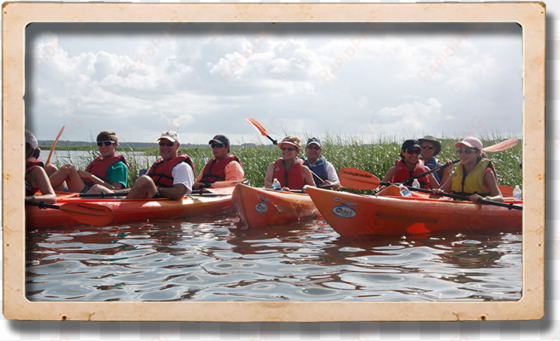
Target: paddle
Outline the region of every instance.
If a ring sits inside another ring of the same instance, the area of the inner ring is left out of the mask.
[[[42,202],[34,202],[25,200],[25,204],[30,205],[37,206],[41,209],[51,208],[54,209],[58,209],[64,212],[77,221],[84,224],[100,226],[98,225],[105,225],[109,223],[113,220],[113,210],[110,208],[102,205],[90,203],[74,202],[63,203],[62,205],[58,205],[46,204]]]
[[[329,185],[325,185],[317,186],[317,188],[328,189],[332,187],[333,185],[331,184],[327,184]],[[294,193],[304,193],[303,190],[294,190],[290,189],[289,192]],[[275,190],[271,188],[264,188],[264,190],[269,191],[281,191],[285,192],[287,191],[281,190]]]
[[[229,187],[207,188],[197,190],[193,190],[190,194],[205,194],[226,195],[230,195],[232,192],[232,186]],[[128,192],[118,192],[108,193],[103,192],[99,193],[83,193],[79,194],[79,197],[89,197],[98,198],[113,197],[124,196],[128,195]]]
[[[509,149],[517,145],[518,141],[515,137],[501,142],[491,146],[486,147],[481,150],[484,152],[497,152]],[[447,167],[452,164],[445,164],[443,165],[417,175],[403,181],[395,184],[401,184],[424,176],[430,174],[439,170]],[[452,165],[457,163],[461,160],[453,160]]]
[[[339,174],[339,177],[342,185],[345,187],[363,190],[371,190],[383,185],[389,186],[394,184],[387,182],[382,182],[374,175],[365,171],[353,168],[342,168]],[[485,204],[508,208],[509,209],[515,209],[522,210],[522,206],[513,205],[513,203],[508,204],[484,199],[479,199],[479,203]],[[437,195],[468,201],[470,197],[447,193],[442,192],[434,194]],[[426,193],[433,194],[432,190],[410,187],[406,187],[410,190]]]
[[[246,118],[247,123],[248,122],[258,131],[264,136],[265,136],[272,141],[274,145],[277,145],[277,141],[273,139],[269,136],[268,132],[264,126],[258,121],[256,119],[250,118]],[[315,176],[318,180],[323,181],[325,180],[321,178],[317,175],[317,174],[310,170],[313,176]]]
[[[65,127],[63,124],[63,126],[59,132],[50,150],[50,152],[45,164],[46,165],[48,165],[50,162],[51,157],[58,140],[63,132],[63,131]]]

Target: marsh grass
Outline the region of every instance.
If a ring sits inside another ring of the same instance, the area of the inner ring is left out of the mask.
[[[373,174],[381,179],[399,157],[400,147],[403,141],[398,141],[394,138],[387,137],[372,144],[363,144],[352,138],[339,135],[327,135],[323,140],[323,150],[321,155],[325,156],[334,166],[337,171],[345,167],[359,168]],[[265,145],[254,147],[231,148],[231,154],[236,155],[241,159],[246,176],[251,186],[260,187],[264,186],[264,179],[269,164],[281,156],[281,149]],[[522,171],[520,167],[522,159],[522,139],[516,146],[504,151],[486,154],[493,161],[496,171],[499,185],[505,185],[509,186],[522,185]],[[141,169],[148,169],[157,158],[159,151],[158,147],[137,149],[129,147],[124,148],[118,147],[117,152],[125,156],[129,165],[129,185]],[[180,148],[181,152],[189,155],[193,160],[197,175],[201,172],[204,166],[213,156],[211,148]],[[442,143],[442,149],[437,158],[442,162],[459,159],[453,145],[460,139],[443,138]],[[95,145],[91,144],[91,146],[87,151],[89,155],[71,159],[69,152],[67,160],[57,166],[67,162],[72,162],[77,168],[84,169],[99,154]],[[489,146],[510,138],[495,134],[490,134],[481,137],[484,146]],[[308,136],[301,140],[306,141]],[[300,153],[299,158],[304,154]]]

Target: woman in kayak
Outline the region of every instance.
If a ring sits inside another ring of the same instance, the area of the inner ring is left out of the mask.
[[[49,178],[44,168],[43,162],[37,160],[39,150],[38,147],[38,142],[34,135],[28,130],[25,131],[26,147],[26,159],[25,182],[26,195],[25,200],[35,202],[41,202],[49,204],[54,204],[56,201],[56,197],[55,192],[49,180]],[[34,195],[40,191],[42,195]]]
[[[455,172],[439,189],[434,190],[434,193],[441,192],[452,192],[456,194],[467,196],[473,202],[477,202],[484,197],[490,200],[500,202],[505,202],[497,183],[495,171],[492,163],[482,151],[483,146],[481,141],[474,137],[467,137],[461,142],[456,143],[454,146],[459,156],[460,161]]]
[[[97,135],[97,144],[100,155],[89,164],[85,171],[76,169],[72,164],[68,163],[64,165],[59,169],[53,166],[54,169],[47,169],[52,186],[57,190],[84,193],[88,192],[93,193],[99,193],[102,189],[119,190],[127,187],[128,175],[128,165],[123,155],[116,155],[115,151],[118,145],[118,136],[112,131],[103,131]]]
[[[408,139],[402,145],[400,155],[401,159],[396,161],[395,166],[391,167],[383,179],[382,182],[400,183],[402,182],[404,186],[412,186],[413,182],[410,178],[421,174],[430,170],[419,157],[421,150],[421,146],[418,140]],[[439,184],[432,172],[430,174],[417,178],[421,188],[428,189],[438,188]]]
[[[309,168],[305,166],[303,160],[298,158],[297,157],[302,148],[302,144],[300,138],[296,136],[287,136],[277,145],[282,151],[282,157],[269,165],[265,179],[265,188],[272,188],[273,180],[277,179],[280,183],[282,190],[289,191],[290,189],[300,190],[306,185],[316,187],[312,174]]]

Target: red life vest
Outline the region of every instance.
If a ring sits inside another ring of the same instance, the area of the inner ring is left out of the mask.
[[[29,159],[26,159],[26,168],[25,172],[26,174],[34,168],[39,167],[40,167],[44,168],[44,164],[43,162],[33,158]],[[39,189],[40,188],[32,186],[26,179],[25,184],[26,196],[30,196],[33,195],[39,191]]]
[[[187,154],[182,154],[168,161],[164,161],[163,158],[158,159],[152,166],[148,171],[147,175],[151,177],[157,187],[172,187],[173,185],[172,169],[179,163],[184,162],[188,164],[192,169],[195,174],[195,168],[190,158]]]
[[[425,172],[425,166],[423,161],[419,160],[411,172],[402,159],[395,162],[396,171],[391,181],[393,183],[397,183],[408,179],[412,177],[420,174]],[[430,183],[429,179],[427,175],[417,178],[417,179],[420,184],[421,188],[430,189]],[[413,180],[403,183],[403,185],[408,186],[412,186]]]
[[[124,162],[127,167],[129,167],[123,155],[115,155],[103,159],[102,156],[99,156],[92,161],[88,166],[85,171],[90,173],[101,179],[106,182],[110,182],[108,178],[107,173],[110,167],[111,167],[116,163],[120,161]],[[84,179],[84,182],[90,189],[94,184],[90,179]]]
[[[223,181],[226,179],[225,168],[230,162],[235,161],[241,164],[240,160],[236,155],[232,155],[224,158],[224,159],[217,161],[214,156],[205,166],[203,170],[203,175],[200,181],[207,184],[213,183],[217,181]]]
[[[282,187],[287,187],[291,189],[302,189],[305,184],[305,181],[303,173],[303,169],[304,161],[300,159],[295,160],[288,172],[286,173],[284,164],[284,160],[282,158],[278,158],[275,162],[274,166],[274,170],[273,179],[276,178],[280,183]]]

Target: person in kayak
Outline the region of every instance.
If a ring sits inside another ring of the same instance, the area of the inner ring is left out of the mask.
[[[291,189],[300,190],[306,185],[316,187],[313,177],[309,168],[305,166],[303,160],[298,158],[297,157],[302,148],[302,144],[299,137],[289,135],[282,140],[277,146],[282,150],[282,157],[271,163],[268,168],[265,179],[265,188],[272,188],[272,186],[274,179],[278,180],[283,190],[288,191]]]
[[[127,187],[128,177],[128,165],[123,155],[115,154],[116,149],[118,146],[118,138],[114,131],[101,131],[96,138],[98,149],[100,155],[91,162],[85,170],[78,170],[70,163],[65,164],[58,169],[53,165],[49,165],[47,171],[52,185],[56,190],[63,191],[85,193],[100,193],[108,190],[119,190]]]
[[[195,168],[189,156],[185,154],[178,155],[178,151],[180,144],[179,135],[173,131],[167,131],[162,133],[159,139],[159,152],[161,157],[152,166],[146,175],[143,175],[138,178],[128,193],[127,199],[147,199],[155,197],[159,197],[168,198],[172,200],[180,200],[185,195],[191,193],[194,180]]]
[[[441,143],[434,137],[430,135],[427,135],[422,138],[417,140],[421,143],[421,158],[424,163],[424,165],[431,169],[433,169],[442,166],[439,161],[435,156],[439,154],[441,150]],[[436,180],[441,184],[446,182],[450,175],[453,167],[448,166],[433,173]]]
[[[451,192],[461,195],[468,196],[471,201],[476,203],[478,200],[483,198],[498,202],[504,202],[503,196],[498,186],[495,171],[492,163],[482,151],[483,145],[481,141],[474,137],[466,137],[462,142],[457,142],[454,146],[459,156],[460,161],[457,166],[456,170],[452,175],[440,188],[433,191],[436,195],[439,192]]]
[[[306,147],[306,153],[307,157],[302,157],[305,166],[306,166],[314,173],[321,178],[313,177],[316,186],[332,185],[333,189],[337,190],[341,187],[338,176],[334,167],[324,156],[320,156],[322,149],[322,144],[320,139],[316,137],[312,137],[308,139]]]
[[[37,159],[39,155],[38,142],[34,135],[29,130],[25,130],[26,149],[25,153],[26,157],[25,182],[26,195],[25,198],[26,201],[39,202],[50,204],[56,203],[56,194],[49,180],[49,178],[44,168],[44,163]],[[40,191],[42,195],[35,195]]]
[[[419,157],[421,150],[421,146],[419,140],[408,139],[402,145],[400,155],[401,159],[396,161],[395,165],[389,169],[382,181],[385,182],[398,183],[409,180],[402,184],[405,186],[412,186],[413,180],[408,179],[430,170]],[[439,184],[432,172],[417,179],[420,184],[420,187],[425,189],[438,188]],[[385,186],[380,186],[381,190]]]
[[[244,171],[240,159],[234,155],[228,155],[230,151],[230,141],[225,135],[216,135],[209,142],[214,156],[205,166],[203,170],[199,175],[194,184],[192,189],[198,189],[209,186],[211,184],[217,181],[231,181],[244,179]]]

